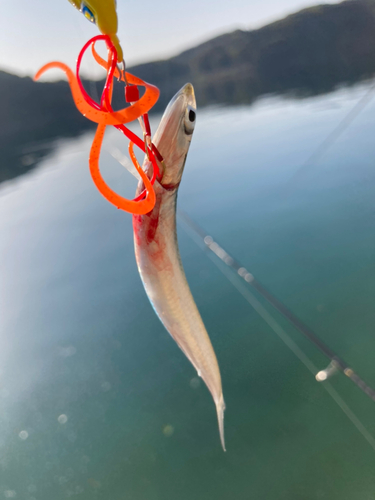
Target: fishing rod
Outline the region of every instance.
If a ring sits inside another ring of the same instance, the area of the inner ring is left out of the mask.
[[[330,361],[329,366],[316,374],[316,380],[322,382],[331,376],[337,371],[341,371],[365,393],[371,399],[375,402],[375,390],[371,387],[339,356],[322,341],[317,334],[301,320],[286,306],[263,286],[241,263],[222,248],[204,229],[191,219],[189,215],[180,209],[178,209],[178,215],[185,223],[203,242],[208,250],[212,252],[227,266],[248,284],[252,286],[259,294],[281,314],[302,334],[322,352]]]

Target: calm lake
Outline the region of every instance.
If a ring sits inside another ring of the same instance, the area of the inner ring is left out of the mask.
[[[90,177],[87,162],[92,133],[62,143],[32,172],[0,186],[0,309],[0,497],[21,500],[62,500],[70,497],[85,500],[315,500],[375,500],[375,450],[361,426],[375,436],[375,404],[341,373],[329,381],[357,417],[356,427],[323,387],[242,296],[181,224],[179,228],[180,250],[188,281],[213,343],[221,369],[226,403],[225,425],[227,453],[221,450],[213,401],[197,374],[158,320],[144,292],[135,264],[131,216],[110,206],[95,189]],[[265,98],[250,107],[214,107],[198,111],[197,124],[179,193],[179,206],[204,228],[356,370],[369,385],[375,386],[375,140],[375,97],[319,160],[298,170],[367,91],[366,85],[304,100]],[[109,154],[115,147],[127,151],[127,143],[117,131],[108,131],[102,161],[104,176],[117,191],[132,198],[137,181]],[[328,360],[266,304],[273,317],[319,369],[327,367]],[[153,131],[161,117],[153,117]]]

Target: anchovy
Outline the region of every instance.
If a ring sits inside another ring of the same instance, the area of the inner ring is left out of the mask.
[[[186,279],[179,252],[176,228],[176,210],[177,194],[196,121],[196,104],[192,84],[186,84],[176,95],[169,104],[163,116],[153,141],[164,159],[163,165],[159,164],[163,171],[160,182],[155,181],[156,204],[153,210],[145,215],[133,215],[133,221],[136,261],[145,290],[151,303],[164,326],[193,365],[211,393],[216,406],[221,443],[225,452],[224,433],[224,413],[225,405],[223,397],[221,379],[218,363],[210,340]],[[145,170],[151,172],[152,166],[146,157],[144,165]],[[139,181],[137,193],[143,191],[143,182]]]

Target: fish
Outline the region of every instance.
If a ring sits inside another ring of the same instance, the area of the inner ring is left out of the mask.
[[[189,287],[182,264],[177,240],[176,213],[177,195],[196,121],[196,102],[193,86],[187,83],[173,98],[166,109],[154,137],[153,142],[164,159],[163,163],[159,165],[161,172],[159,179],[154,182],[156,201],[153,210],[143,215],[133,215],[135,255],[139,273],[148,297],[161,322],[202,378],[212,395],[216,408],[221,444],[225,452],[224,427],[224,412],[225,408],[220,371],[216,356],[209,337]],[[152,164],[146,156],[143,168],[148,173],[152,173]],[[141,193],[145,187],[140,179],[137,190],[137,194]]]

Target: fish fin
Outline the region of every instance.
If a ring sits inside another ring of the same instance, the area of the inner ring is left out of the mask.
[[[220,398],[217,402],[215,401],[216,408],[217,412],[218,421],[220,437],[222,447],[225,453],[226,449],[225,447],[224,430],[224,416],[225,404],[222,393],[220,397]]]

